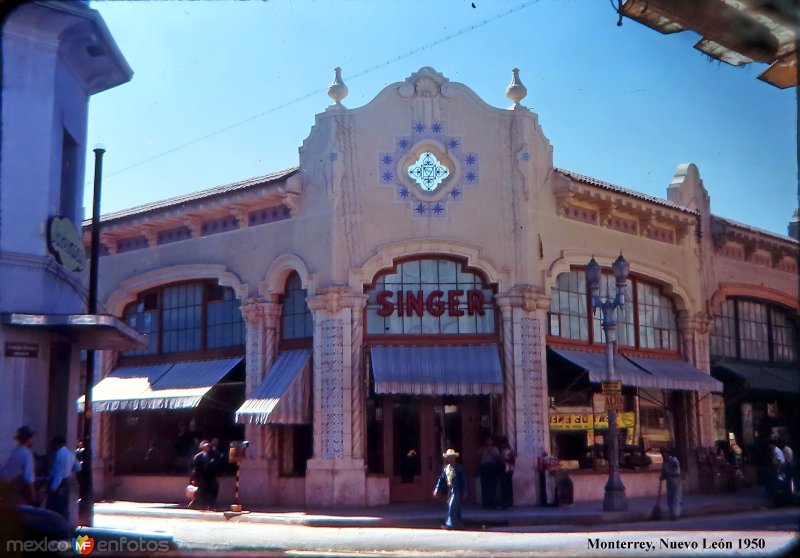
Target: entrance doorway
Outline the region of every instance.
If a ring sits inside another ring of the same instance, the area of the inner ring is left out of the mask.
[[[442,455],[449,447],[461,453],[460,461],[468,479],[478,476],[477,452],[481,442],[493,430],[492,403],[489,396],[387,396],[381,398],[380,407],[382,411],[383,433],[382,438],[384,471],[390,478],[391,502],[410,502],[431,501],[433,489],[441,471],[443,462]]]

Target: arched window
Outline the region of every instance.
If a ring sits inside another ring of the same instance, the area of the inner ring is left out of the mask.
[[[722,303],[716,313],[714,327],[711,334],[711,352],[712,356],[782,364],[796,363],[798,354],[798,333],[797,320],[791,311],[779,306],[754,300],[731,298]]]
[[[124,356],[133,356],[198,351],[244,345],[244,325],[238,301],[233,290],[208,281],[194,281],[163,286],[139,294],[136,301],[127,306],[123,314],[124,321],[132,327],[149,336],[149,345],[142,350],[123,353]]]
[[[303,339],[309,339],[313,337],[313,323],[312,316],[306,301],[307,293],[306,289],[302,288],[301,280],[299,276],[296,272],[292,272],[287,280],[282,311],[282,337],[284,340]]]
[[[626,290],[626,305],[616,310],[617,339],[618,345],[638,348],[677,351],[677,333],[675,311],[671,300],[663,294],[658,286],[633,278],[628,278]],[[590,302],[586,288],[585,275],[582,270],[562,273],[557,276],[552,292],[549,326],[549,335],[591,343],[605,343],[604,335],[599,318],[589,312]],[[600,296],[614,296],[616,292],[615,277],[609,273],[603,273],[600,283]]]

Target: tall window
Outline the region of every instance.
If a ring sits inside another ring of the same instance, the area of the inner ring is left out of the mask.
[[[782,364],[796,363],[798,359],[798,330],[796,317],[785,308],[753,300],[741,299],[728,299],[720,305],[716,313],[714,326],[711,336],[711,352],[713,356]]]
[[[630,277],[625,290],[626,304],[616,310],[617,340],[621,346],[677,351],[677,332],[674,308],[670,299],[662,293],[659,287]],[[549,335],[593,343],[605,343],[599,318],[594,317],[595,311],[589,313],[590,303],[583,270],[558,274],[552,293],[549,326]],[[600,296],[614,296],[616,292],[615,277],[609,273],[601,275]]]
[[[64,129],[62,139],[61,184],[59,198],[59,209],[60,215],[68,218],[77,224],[80,224],[76,209],[76,205],[78,196],[78,179],[77,175],[78,169],[78,160],[79,148],[77,143],[68,132]]]
[[[126,309],[122,317],[127,324],[149,337],[148,346],[141,350],[123,353],[124,356],[135,356],[196,351],[229,347],[244,346],[244,322],[233,290],[208,281],[195,281],[164,286],[140,294]]]
[[[302,288],[301,280],[299,276],[296,272],[292,272],[287,281],[282,312],[282,338],[286,340],[297,339],[307,339],[313,337],[313,323],[312,316],[306,301],[307,293],[306,289]]]

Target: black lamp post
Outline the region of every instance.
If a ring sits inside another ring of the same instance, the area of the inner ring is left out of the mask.
[[[94,503],[92,466],[94,446],[92,438],[92,391],[94,380],[95,350],[89,349],[87,353],[84,393],[83,438],[85,450],[82,475],[84,480],[83,492],[80,496],[79,509],[79,523],[84,526],[93,526],[93,507]],[[94,147],[95,160],[90,255],[88,314],[97,314],[98,273],[100,229],[99,225],[101,184],[102,176],[102,159],[106,149],[100,143]]]
[[[609,380],[615,380],[614,355],[614,345],[616,341],[616,332],[615,313],[618,308],[623,307],[625,300],[625,289],[630,266],[621,254],[613,263],[612,267],[616,282],[616,294],[612,299],[607,290],[605,298],[601,298],[599,285],[602,273],[602,269],[593,256],[587,267],[585,273],[587,287],[591,295],[591,306],[602,311],[602,320],[601,324],[605,335],[606,347],[606,366]],[[605,490],[603,509],[607,511],[624,511],[628,509],[624,486],[619,475],[619,445],[616,410],[610,409],[608,413],[609,426],[608,431],[609,475]]]

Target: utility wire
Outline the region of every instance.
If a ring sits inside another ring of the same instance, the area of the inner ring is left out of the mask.
[[[107,174],[107,178],[117,175],[152,161],[184,149],[188,147],[278,111],[326,91],[328,87],[322,87],[262,112],[229,125],[145,159]],[[390,59],[356,73],[345,76],[347,81],[352,81],[418,53],[426,50],[519,11],[542,0],[529,0],[525,2],[477,23],[461,29]]]

